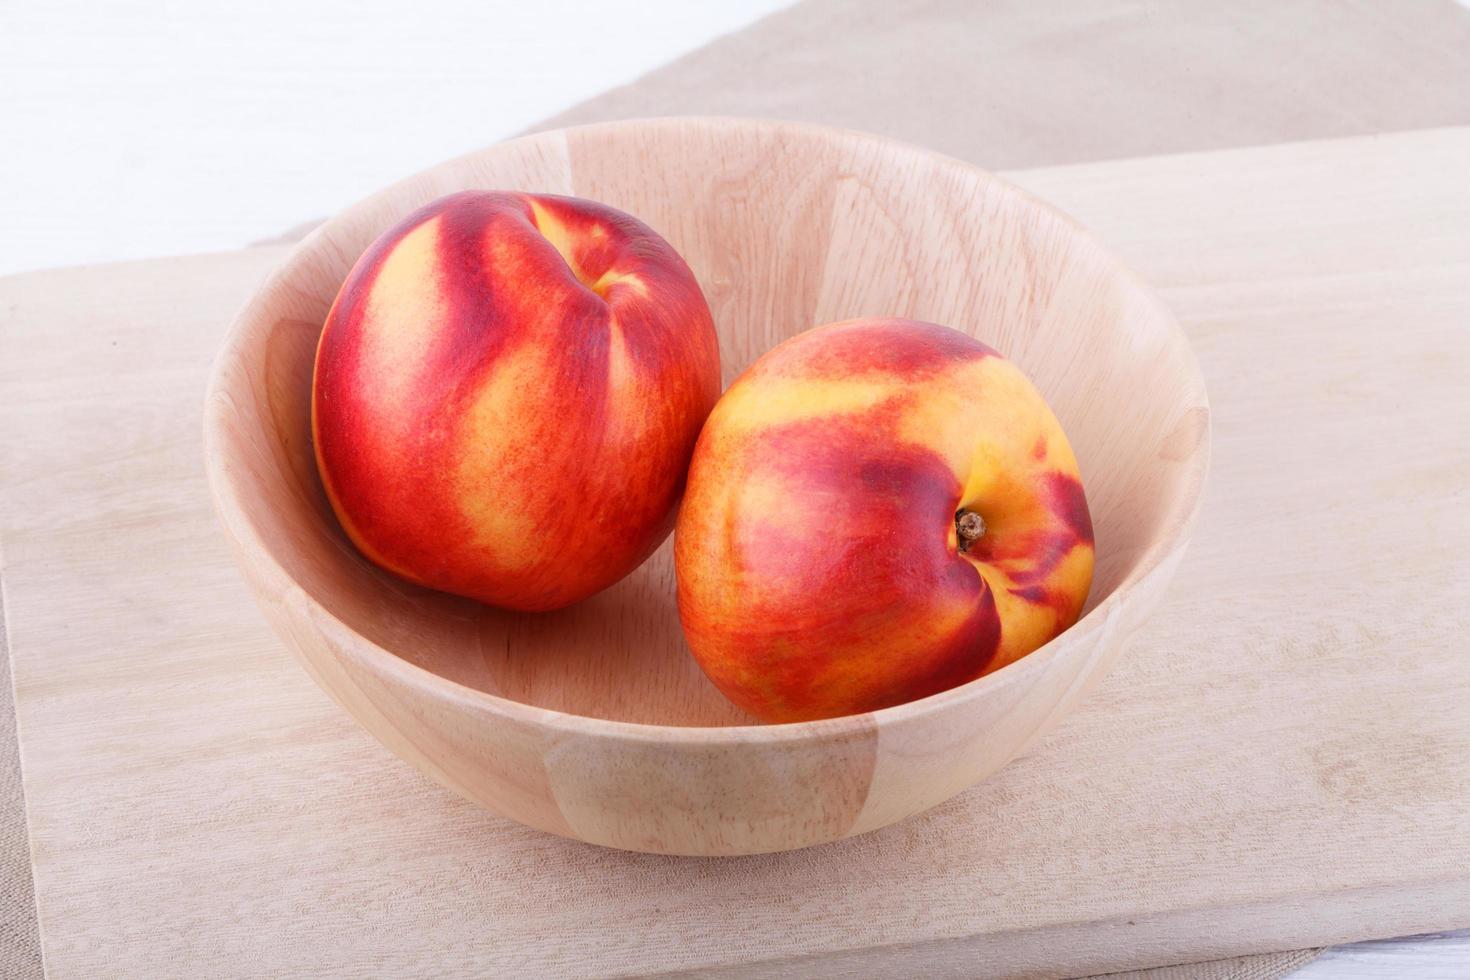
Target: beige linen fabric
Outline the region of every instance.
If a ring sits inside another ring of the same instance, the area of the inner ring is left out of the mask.
[[[802,120],[874,132],[926,146],[990,169],[1011,169],[1451,125],[1470,122],[1470,11],[1449,0],[1268,0],[1140,2],[1133,0],[808,0],[547,121],[544,127],[646,115],[729,114]]]

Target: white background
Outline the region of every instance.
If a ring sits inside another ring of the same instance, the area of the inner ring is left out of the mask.
[[[328,214],[395,179],[505,137],[789,4],[789,0],[486,0],[418,0],[378,5],[366,0],[112,0],[0,0],[0,274],[36,268],[235,248]]]

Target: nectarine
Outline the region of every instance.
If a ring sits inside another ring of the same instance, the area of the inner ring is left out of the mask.
[[[899,319],[866,319],[819,327],[787,341],[756,361],[718,401],[696,446],[674,540],[679,609],[689,646],[708,676],[735,704],[768,721],[795,721],[864,712],[935,694],[1005,665],[1042,645],[1077,620],[1089,589],[1094,558],[1092,526],[1075,458],[1059,423],[1037,390],[1015,365],[979,341],[942,326]]]
[[[513,609],[544,610],[567,605],[609,586],[637,566],[667,536],[699,429],[720,391],[718,345],[708,307],[690,268],[667,242],[637,219],[607,206],[561,196],[466,191],[431,203],[379,237],[350,271],[319,338],[312,403],[315,452],[328,498],[350,540],[375,563],[414,582]]]

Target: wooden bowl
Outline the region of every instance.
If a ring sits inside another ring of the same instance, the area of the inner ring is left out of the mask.
[[[1182,555],[1202,490],[1209,440],[1207,398],[1196,360],[1174,319],[1125,268],[1076,223],[986,172],[923,150],[866,135],[801,125],[737,119],[668,119],[617,123],[541,133],[488,148],[410,178],[345,211],[304,240],[241,313],[219,358],[206,406],[207,465],[218,512],[254,592],[274,627],[321,685],[383,743],[446,787],[500,814],[555,834],[624,849],[696,856],[789,850],[874,830],[940,803],[1000,768],[1057,721],[1087,692],[1156,603]],[[761,727],[732,707],[704,678],[685,647],[676,615],[669,542],[629,579],[561,614],[512,614],[406,584],[369,565],[348,543],[325,502],[313,461],[308,412],[313,357],[321,324],[351,264],[379,233],[430,199],[464,188],[522,189],[588,197],[634,213],[668,238],[699,277],[720,332],[726,382],[772,345],[815,324],[864,315],[897,315],[944,323],[972,333],[1019,362],[1046,395],[1073,442],[1094,513],[1098,563],[1089,609],[1078,624],[1035,654],[955,690],[882,711],[820,722]]]

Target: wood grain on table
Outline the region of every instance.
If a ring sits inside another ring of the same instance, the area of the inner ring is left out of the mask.
[[[39,274],[0,284],[1,416],[8,451],[0,482],[7,605],[43,936],[51,975],[431,971],[445,976],[536,969],[565,975],[703,969],[750,975],[1083,973],[1470,925],[1470,676],[1463,668],[1470,561],[1470,449],[1466,446],[1470,292],[1470,129],[1458,129],[1031,171],[1016,179],[1091,224],[1151,279],[1185,322],[1203,362],[1215,410],[1215,462],[1205,514],[1170,600],[1096,695],[1033,753],[947,805],[883,831],[813,851],[708,862],[635,855],[567,843],[491,817],[427,784],[350,724],[282,653],[243,592],[212,524],[200,469],[198,420],[204,373],[230,315],[281,252],[272,250]]]

